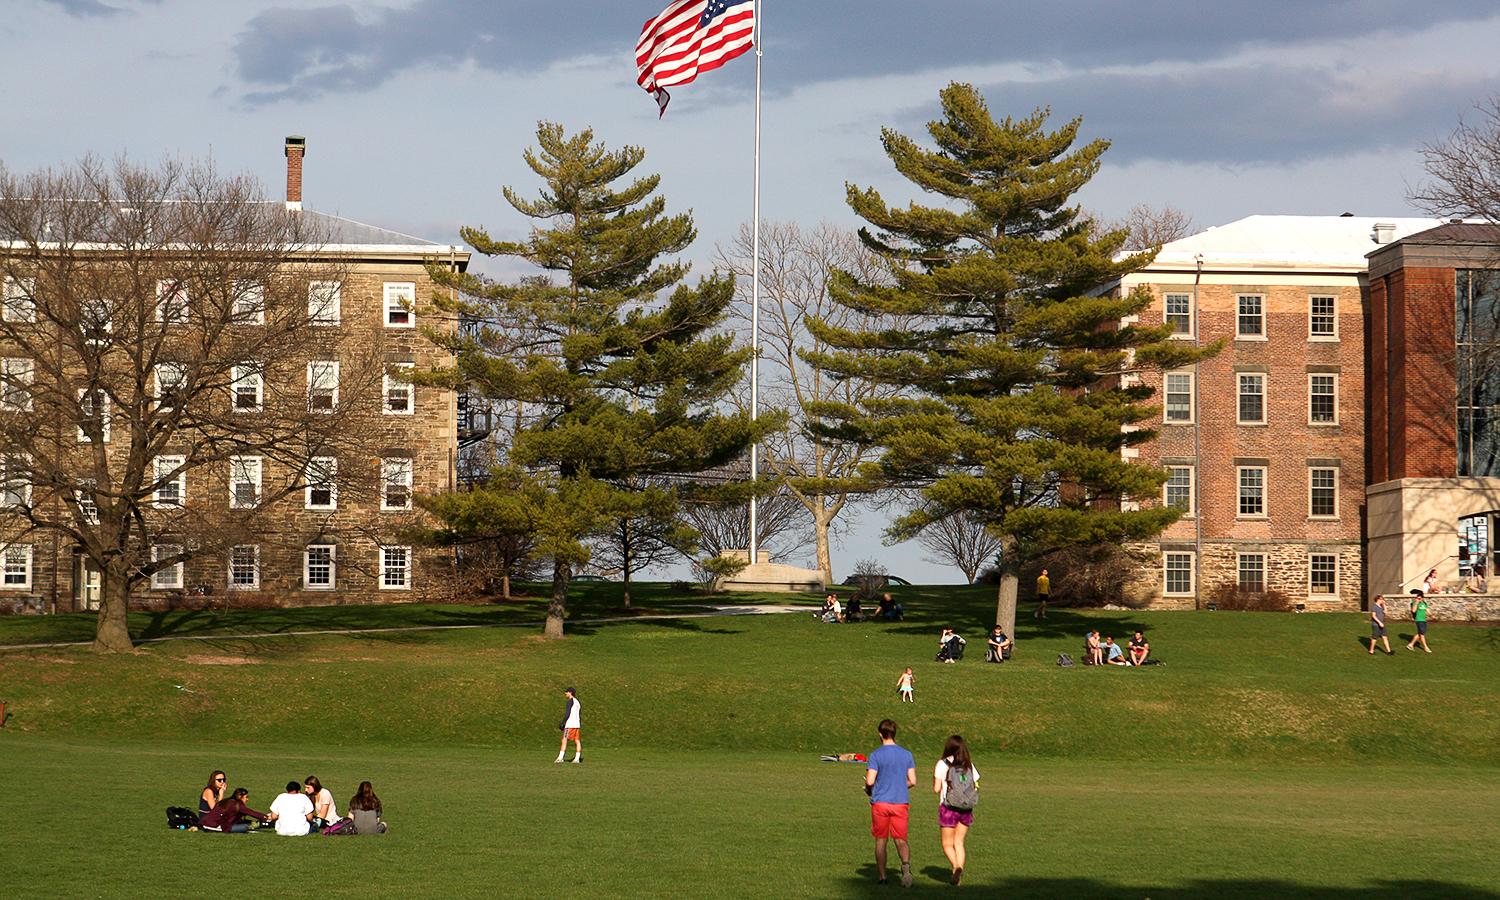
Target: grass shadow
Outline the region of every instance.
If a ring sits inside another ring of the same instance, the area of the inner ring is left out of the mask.
[[[960,889],[966,897],[1000,900],[1117,900],[1124,897],[1144,897],[1153,900],[1203,900],[1207,898],[1233,898],[1237,900],[1430,900],[1498,900],[1500,894],[1493,890],[1434,880],[1385,880],[1357,886],[1329,886],[1307,885],[1276,879],[1203,879],[1176,885],[1126,885],[1089,878],[1008,878],[990,879],[972,866],[972,858]],[[859,866],[857,879],[843,880],[843,897],[889,896],[892,886],[899,884],[899,868],[893,863],[889,870],[890,886],[876,884],[874,863]],[[927,880],[947,885],[950,870],[937,866],[925,866],[913,887],[922,888]]]

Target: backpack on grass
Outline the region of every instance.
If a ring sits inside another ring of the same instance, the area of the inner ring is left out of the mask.
[[[199,815],[190,809],[175,806],[166,808],[167,823],[170,828],[179,829],[185,829],[198,825]]]
[[[970,812],[977,806],[979,797],[972,769],[960,769],[950,765],[945,779],[946,785],[946,793],[943,805],[956,812]]]
[[[1058,655],[1057,665],[1063,667],[1070,667],[1074,666],[1074,661],[1068,654],[1063,653]]]
[[[347,817],[343,817],[334,822],[322,830],[321,834],[325,836],[331,836],[354,835],[358,834],[353,818]]]

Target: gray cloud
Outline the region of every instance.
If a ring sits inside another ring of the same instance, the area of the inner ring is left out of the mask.
[[[107,17],[116,15],[124,11],[118,7],[108,5],[97,0],[45,0],[80,18],[95,17]]]
[[[1372,4],[1364,0],[1313,0],[1273,3],[1262,0],[1224,0],[1217,4],[1141,4],[1135,0],[1057,0],[1019,12],[999,9],[991,0],[833,0],[816,4],[777,4],[766,19],[766,67],[773,90],[833,79],[910,72],[944,66],[1010,62],[1083,66],[1214,59],[1252,45],[1356,38],[1382,32],[1401,34],[1453,22],[1487,19],[1496,13],[1492,0],[1438,0],[1425,4]],[[581,0],[419,0],[407,8],[383,8],[362,21],[347,4],[307,10],[272,9],[249,20],[234,49],[241,78],[263,88],[251,98],[307,97],[327,92],[370,90],[405,69],[471,64],[497,72],[534,70],[565,59],[593,53],[629,54],[641,26],[666,0],[643,0],[630,8]]]

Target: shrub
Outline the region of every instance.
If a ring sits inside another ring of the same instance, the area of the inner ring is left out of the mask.
[[[876,559],[864,559],[857,562],[853,573],[856,596],[862,599],[873,599],[879,591],[888,584],[888,569]]]
[[[1279,591],[1269,590],[1255,592],[1243,589],[1240,585],[1229,583],[1221,583],[1208,592],[1207,602],[1214,604],[1218,610],[1245,611],[1287,612],[1293,611],[1294,603],[1289,596]]]
[[[1022,585],[1028,592],[1034,590],[1035,578],[1043,568],[1048,569],[1051,585],[1049,602],[1054,606],[1095,607],[1111,604],[1133,608],[1143,608],[1151,603],[1151,593],[1142,589],[1141,570],[1155,555],[1151,553],[1131,550],[1113,543],[1066,548],[1044,555],[1035,566],[1028,567]]]

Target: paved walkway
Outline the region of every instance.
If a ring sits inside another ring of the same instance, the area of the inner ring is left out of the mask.
[[[158,642],[246,639],[253,638],[257,639],[294,636],[366,634],[490,628],[539,627],[544,625],[543,621],[520,622],[354,629],[340,629],[206,635],[168,636],[134,639],[135,646]],[[794,606],[769,604],[715,606],[710,611],[638,616],[625,616],[567,620],[573,625],[726,616],[795,613],[799,612],[816,613],[818,609],[812,606]],[[91,646],[93,642],[88,641],[0,645],[0,651]]]

